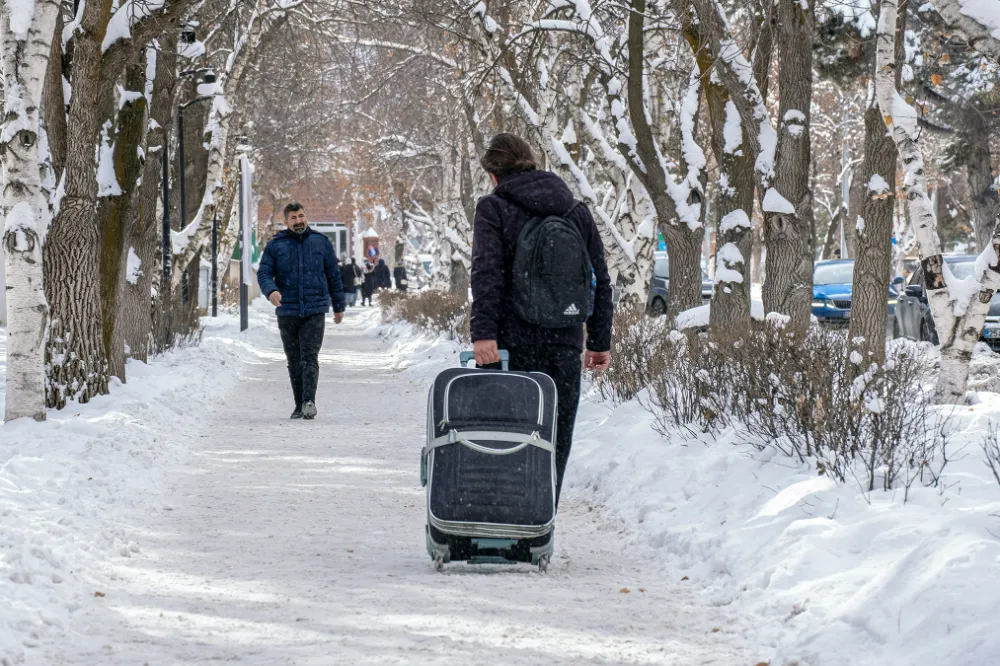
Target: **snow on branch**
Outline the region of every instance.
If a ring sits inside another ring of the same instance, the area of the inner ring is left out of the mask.
[[[1000,0],[933,0],[933,5],[945,21],[953,28],[963,33],[968,39],[971,46],[978,51],[995,59],[1000,59]]]

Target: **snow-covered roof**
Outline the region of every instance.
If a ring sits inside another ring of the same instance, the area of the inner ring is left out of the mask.
[[[369,227],[365,232],[361,234],[361,238],[379,238],[379,235],[373,228]]]

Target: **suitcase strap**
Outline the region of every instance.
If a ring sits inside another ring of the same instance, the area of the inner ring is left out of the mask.
[[[492,431],[470,431],[462,432],[452,429],[447,435],[436,438],[427,445],[428,450],[441,446],[459,443],[477,452],[489,455],[509,455],[522,450],[528,446],[536,446],[551,453],[555,452],[554,444],[540,437],[540,433],[536,431],[530,435]],[[515,443],[515,446],[505,449],[496,449],[479,445],[472,440],[483,440]]]

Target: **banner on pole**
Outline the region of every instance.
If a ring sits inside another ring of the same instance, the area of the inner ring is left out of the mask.
[[[240,159],[241,195],[242,199],[240,208],[241,214],[240,226],[241,230],[241,279],[243,284],[249,285],[253,282],[252,239],[251,221],[253,217],[251,209],[251,203],[253,199],[251,187],[252,183],[252,168],[247,158],[244,154]]]

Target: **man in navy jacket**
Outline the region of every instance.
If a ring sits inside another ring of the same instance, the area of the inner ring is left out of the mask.
[[[319,371],[318,356],[324,336],[325,316],[333,304],[335,324],[341,323],[346,306],[339,263],[330,240],[325,236],[309,228],[305,212],[301,204],[293,201],[284,208],[284,217],[287,228],[275,235],[265,248],[258,268],[258,283],[261,291],[275,307],[282,341],[287,360],[295,404],[291,419],[313,419],[317,413],[315,402]]]

